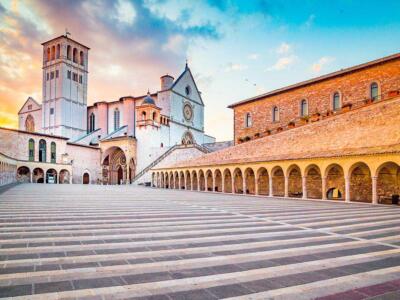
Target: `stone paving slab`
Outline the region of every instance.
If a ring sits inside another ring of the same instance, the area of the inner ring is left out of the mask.
[[[399,299],[400,293],[400,224],[398,207],[286,199],[157,189],[128,186],[101,186],[24,184],[11,187],[0,194],[0,298],[33,299],[219,299],[227,298],[244,299]]]

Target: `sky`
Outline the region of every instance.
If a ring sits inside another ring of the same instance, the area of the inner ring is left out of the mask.
[[[140,96],[149,91],[158,91],[160,86],[159,77],[167,73],[177,77],[184,69],[186,59],[195,78],[205,104],[205,131],[220,141],[233,139],[233,111],[226,106],[233,103],[281,87],[395,53],[400,52],[400,1],[310,0],[220,0],[140,0],[32,1],[0,0],[0,126],[17,127],[17,112],[29,96],[41,102],[42,42],[65,33],[67,27],[72,38],[90,47],[88,99],[89,104],[99,101],[112,101],[126,95]]]

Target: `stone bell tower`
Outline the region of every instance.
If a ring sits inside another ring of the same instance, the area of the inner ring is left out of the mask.
[[[68,37],[69,32],[66,34],[50,40],[42,44],[43,46],[43,84],[42,89],[43,93],[42,108],[42,132],[48,134],[62,136],[74,139],[85,134],[87,129],[87,95],[88,73],[88,47]]]

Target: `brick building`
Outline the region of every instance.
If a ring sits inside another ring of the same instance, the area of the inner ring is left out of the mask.
[[[235,146],[180,163],[153,170],[153,185],[158,187],[207,191],[289,197],[338,200],[383,203],[400,192],[400,53],[290,86],[233,104],[235,131]]]

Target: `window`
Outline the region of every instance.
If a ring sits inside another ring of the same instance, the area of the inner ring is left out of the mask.
[[[51,59],[54,60],[55,58],[55,46],[52,46],[51,53]]]
[[[142,114],[142,119],[143,121],[146,120],[146,112],[143,111]]]
[[[75,47],[73,50],[73,62],[76,63],[78,62],[78,51]]]
[[[73,78],[73,82],[74,81],[78,82],[78,74],[76,73],[72,73]]]
[[[332,106],[334,111],[340,110],[341,106],[340,99],[340,94],[337,92],[335,92],[333,96],[333,104]]]
[[[82,75],[79,75],[79,83],[82,83]]]
[[[187,96],[189,96],[191,92],[191,89],[189,85],[185,87],[185,92]]]
[[[50,77],[49,73],[47,73],[46,76],[47,81],[48,81]]]
[[[84,63],[84,55],[83,51],[80,51],[80,63],[83,67]]]
[[[93,132],[95,129],[95,116],[93,112],[92,112],[89,117],[89,132]]]
[[[70,79],[71,79],[71,71],[67,71],[67,78]]]
[[[31,139],[29,140],[28,153],[29,157],[29,161],[34,161],[34,147],[35,143],[33,139]]]
[[[60,44],[57,44],[56,58],[58,58],[56,59],[60,58],[60,51],[61,53],[60,48]]]
[[[69,44],[67,47],[67,59],[70,60],[71,60],[71,47]]]
[[[51,56],[50,51],[51,53],[50,48],[47,48],[47,61],[50,61],[51,60]]]
[[[308,104],[306,100],[304,98],[301,102],[301,117],[303,117],[308,116]]]
[[[116,130],[120,128],[120,113],[117,107],[114,111],[114,130]]]
[[[39,142],[39,162],[46,162],[46,141],[42,139]]]
[[[375,82],[371,84],[370,89],[370,99],[375,100],[377,100],[379,96],[379,92],[378,89],[379,91],[378,84]]]
[[[50,108],[50,115],[53,115],[54,113],[54,108]]]
[[[28,110],[31,110],[32,109],[32,105],[28,105]]]
[[[156,112],[153,112],[152,119],[155,120],[156,120],[156,116],[157,116]]]
[[[56,163],[56,144],[57,143],[53,142],[51,144],[51,163]]]
[[[250,113],[247,113],[245,117],[245,126],[247,127],[251,127],[252,125],[252,121]]]
[[[56,78],[60,77],[59,76],[59,70],[56,70]]]
[[[50,74],[50,78],[53,79],[54,79],[54,74],[53,70]]]
[[[25,130],[29,132],[33,132],[35,131],[35,127],[34,118],[29,114],[26,119],[25,122]]]
[[[275,106],[274,108],[273,106],[272,113],[272,118],[273,122],[278,122],[279,120],[279,110],[277,106]]]

